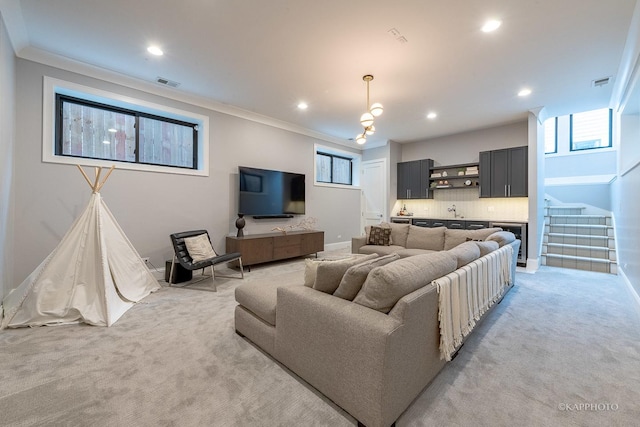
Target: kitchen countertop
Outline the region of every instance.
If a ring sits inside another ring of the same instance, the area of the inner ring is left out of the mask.
[[[426,216],[408,215],[400,216],[396,215],[390,217],[391,220],[396,219],[414,219],[437,220],[441,220],[439,221],[448,220],[473,221],[493,222],[508,223],[528,223],[528,220],[499,219],[477,218],[457,217],[459,218],[449,218]]]

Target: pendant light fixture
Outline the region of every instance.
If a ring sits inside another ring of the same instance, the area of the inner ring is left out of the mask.
[[[379,103],[370,104],[369,93],[369,83],[374,79],[373,75],[364,75],[363,79],[366,83],[367,88],[366,107],[366,112],[360,117],[360,123],[364,128],[363,132],[356,137],[356,142],[361,145],[366,142],[366,136],[374,134],[375,130],[374,119],[383,113],[383,106]]]

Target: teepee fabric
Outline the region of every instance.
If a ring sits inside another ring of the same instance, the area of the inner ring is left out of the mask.
[[[160,288],[158,283],[124,233],[102,199],[99,192],[95,192],[103,184],[93,186],[94,191],[87,207],[51,254],[26,278],[22,284],[12,291],[3,300],[4,315],[0,329],[11,327],[50,325],[82,322],[100,326],[111,326],[135,303]],[[98,183],[99,173],[95,174]]]

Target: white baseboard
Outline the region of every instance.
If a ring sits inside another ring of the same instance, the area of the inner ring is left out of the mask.
[[[329,244],[325,244],[324,249],[325,251],[329,251],[345,249],[351,249],[351,241],[347,241],[345,242],[341,242]]]
[[[530,274],[534,274],[540,267],[540,262],[539,258],[534,259],[532,258],[528,258],[527,260],[525,273],[526,272]]]
[[[640,315],[640,296],[632,284],[621,266],[618,266],[618,275],[621,276],[633,298],[636,303],[636,307],[638,311]]]

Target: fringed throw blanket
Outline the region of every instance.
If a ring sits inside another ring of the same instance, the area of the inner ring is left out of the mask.
[[[442,359],[449,361],[466,336],[471,332],[479,319],[491,306],[501,298],[506,288],[511,283],[511,269],[513,253],[513,248],[507,245],[472,262],[443,277],[432,281],[437,287],[439,295],[440,351]]]

